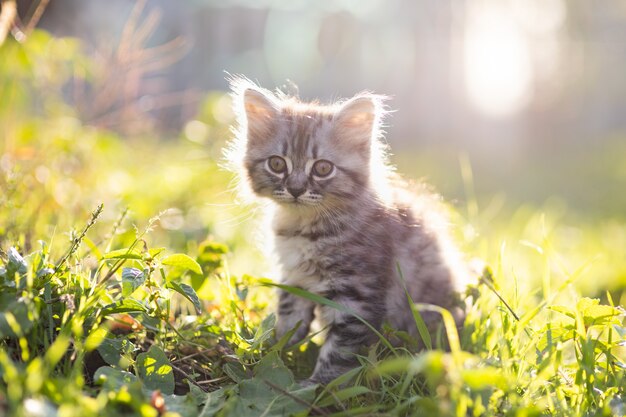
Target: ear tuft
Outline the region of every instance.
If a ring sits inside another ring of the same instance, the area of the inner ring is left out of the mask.
[[[248,144],[263,142],[271,137],[275,127],[276,119],[280,110],[280,106],[275,97],[272,93],[259,87],[252,82],[242,77],[230,79],[233,94],[235,109],[242,131],[245,132]]]
[[[380,127],[381,119],[384,113],[383,103],[384,97],[366,93],[356,96],[342,104],[335,116],[336,129],[340,138],[345,141],[349,141],[356,144],[360,144],[366,147],[370,144],[373,138],[377,137],[380,132]]]
[[[376,116],[376,105],[372,99],[372,98],[366,96],[364,97],[357,97],[348,101],[348,102],[343,105],[339,113],[338,121],[344,126],[353,128],[365,125],[369,125],[371,126]]]
[[[244,107],[248,120],[252,120],[261,121],[266,118],[274,116],[276,112],[276,106],[271,99],[259,90],[249,88],[244,91],[243,96]]]

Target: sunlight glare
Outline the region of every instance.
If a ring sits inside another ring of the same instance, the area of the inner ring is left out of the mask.
[[[529,43],[523,31],[518,27],[514,16],[509,9],[498,3],[481,1],[470,3],[466,22],[464,46],[464,66],[465,84],[470,101],[481,111],[491,116],[504,116],[513,114],[521,110],[528,101],[533,78]]]
[[[562,27],[565,21],[567,12],[567,8],[563,0],[512,0],[512,6],[518,22],[529,32],[536,35],[551,35]]]

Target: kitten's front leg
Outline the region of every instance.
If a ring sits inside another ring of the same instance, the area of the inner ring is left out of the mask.
[[[331,322],[326,339],[322,347],[312,377],[304,383],[321,383],[325,384],[359,364],[355,354],[363,347],[370,347],[376,340],[376,336],[368,326],[351,314],[335,310],[330,314],[335,317]],[[384,306],[375,307],[379,304],[373,301],[368,303],[364,302],[363,306],[367,305],[367,309],[357,309],[357,313],[375,328],[379,327],[382,321]],[[340,299],[335,301],[343,304]],[[323,307],[327,309],[331,307]]]
[[[312,321],[314,317],[314,312],[315,304],[310,301],[292,294],[283,290],[279,290],[279,299],[278,318],[276,326],[276,338],[280,339],[285,333],[294,328],[300,321],[300,325],[290,339],[288,345],[292,345],[300,341],[307,336]]]

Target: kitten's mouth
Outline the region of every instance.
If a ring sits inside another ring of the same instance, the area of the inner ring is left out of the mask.
[[[293,205],[307,205],[302,199],[298,198],[293,198],[293,197],[286,201],[286,203]]]
[[[289,205],[302,204],[302,202],[297,198],[296,198],[289,196],[282,195],[278,194],[280,195],[275,195],[273,196],[273,200],[278,203],[281,204]]]
[[[303,206],[310,207],[318,205],[320,202],[320,200],[311,201],[300,199],[302,198],[297,198],[289,197],[291,198],[286,198],[282,197],[284,198],[276,198],[275,200],[277,203],[292,206]]]
[[[284,192],[275,192],[272,197],[274,201],[280,204],[296,206],[305,206],[309,207],[316,206],[320,204],[322,200],[321,196],[311,195],[299,195],[296,197],[293,196]]]

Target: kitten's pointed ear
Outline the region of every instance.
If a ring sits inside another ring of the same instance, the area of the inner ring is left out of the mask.
[[[243,110],[247,127],[248,137],[248,141],[253,141],[264,140],[271,136],[275,128],[276,118],[278,114],[278,106],[273,98],[261,91],[253,88],[246,88],[241,94],[242,98]]]
[[[357,96],[344,103],[336,114],[334,118],[337,130],[340,136],[346,140],[351,140],[363,143],[369,143],[378,133],[378,126],[382,111],[382,98],[370,94]]]

